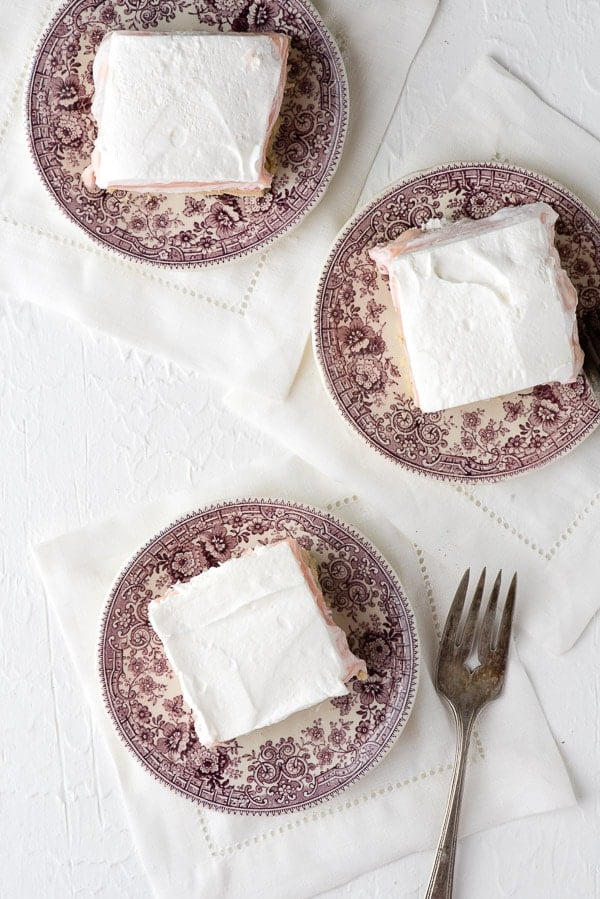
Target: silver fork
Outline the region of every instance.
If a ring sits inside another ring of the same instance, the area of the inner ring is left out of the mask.
[[[480,608],[485,584],[485,568],[482,572],[462,627],[460,626],[469,580],[469,568],[462,578],[450,609],[440,644],[436,675],[436,690],[447,700],[453,713],[457,730],[457,747],[454,772],[445,818],[427,893],[425,899],[449,899],[452,895],[454,867],[460,809],[469,743],[475,721],[482,708],[500,694],[503,686],[516,593],[517,575],[513,575],[499,626],[496,625],[497,608],[502,572],[497,575],[484,614],[480,617]]]
[[[581,346],[584,351],[584,370],[591,388],[598,403],[600,403],[600,336],[597,330],[592,327],[588,329],[580,325],[579,330],[579,339]]]

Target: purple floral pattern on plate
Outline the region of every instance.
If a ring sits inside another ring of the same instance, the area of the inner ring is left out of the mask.
[[[380,274],[367,254],[370,247],[393,240],[407,228],[420,226],[434,218],[484,218],[504,207],[543,200],[557,211],[556,243],[563,265],[579,291],[578,320],[580,328],[600,330],[600,221],[571,193],[555,182],[529,171],[504,164],[449,164],[398,182],[356,215],[340,233],[325,266],[318,292],[313,333],[315,352],[328,392],[345,421],[377,452],[407,469],[440,479],[455,481],[496,481],[537,469],[574,448],[600,423],[600,409],[583,375],[573,385],[547,384],[504,397],[425,415],[413,402],[406,359],[398,336],[399,326],[392,307],[387,278]]]
[[[307,507],[273,500],[247,500],[201,510],[174,523],[140,550],[119,577],[111,593],[104,615],[99,650],[100,676],[107,708],[119,735],[131,751],[155,777],[192,800],[224,811],[270,814],[295,811],[319,803],[353,783],[381,759],[408,718],[416,691],[418,672],[418,644],[413,615],[394,573],[367,540],[329,515]],[[292,536],[310,551],[318,567],[320,583],[337,623],[345,629],[351,649],[366,661],[370,675],[366,681],[351,680],[348,695],[321,703],[270,727],[211,748],[199,744],[190,714],[161,646],[148,621],[147,605],[177,580],[184,580],[258,545],[276,541]]]
[[[297,224],[317,204],[335,170],[343,147],[348,115],[347,81],[339,52],[316,11],[302,0],[125,0],[70,0],[57,14],[40,43],[32,69],[27,96],[29,139],[34,160],[44,183],[62,210],[95,240],[131,259],[173,267],[202,266],[233,260],[264,248]],[[87,190],[81,182],[81,173],[89,162],[97,127],[90,112],[93,93],[92,62],[101,39],[112,30],[272,31],[291,36],[287,81],[278,127],[270,153],[274,176],[271,188],[261,197],[210,196],[174,194],[136,194],[124,191]]]

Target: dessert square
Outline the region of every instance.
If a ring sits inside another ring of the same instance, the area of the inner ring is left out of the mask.
[[[162,644],[180,684],[183,697],[192,710],[198,739],[206,746],[222,742],[272,724],[328,698],[348,694],[346,682],[355,676],[366,678],[366,664],[351,653],[344,632],[334,624],[305,551],[292,539],[267,545],[204,572],[185,583],[176,583],[162,598],[149,603],[149,619]]]
[[[578,300],[575,289],[562,267],[554,243],[555,210],[543,202],[502,209],[488,218],[476,221],[465,219],[425,230],[410,229],[388,245],[375,247],[369,254],[382,272],[388,274],[393,303],[398,315],[416,403],[425,412],[433,412],[506,394],[548,382],[572,383],[580,372],[584,356],[579,346],[575,311]]]
[[[279,113],[285,85],[289,37],[278,34],[113,32],[106,36],[99,47],[93,66],[95,90],[92,111],[99,127],[90,165],[82,176],[88,187],[144,192],[261,193],[271,185],[272,176],[267,169],[267,149]]]

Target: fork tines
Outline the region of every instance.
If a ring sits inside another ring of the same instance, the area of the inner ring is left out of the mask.
[[[584,353],[584,370],[596,398],[600,403],[600,337],[597,330],[592,327],[591,328],[579,327],[579,341]]]
[[[500,623],[494,639],[494,628],[502,575],[502,571],[498,571],[482,620],[479,614],[486,578],[486,570],[484,567],[478,580],[473,598],[464,618],[464,624],[460,627],[470,576],[470,568],[465,571],[459,585],[449,612],[442,638],[442,644],[452,639],[456,647],[472,648],[475,644],[475,638],[479,623],[479,637],[477,641],[479,659],[483,664],[491,652],[501,655],[507,654],[515,603],[517,580],[517,573],[514,574],[509,587]]]

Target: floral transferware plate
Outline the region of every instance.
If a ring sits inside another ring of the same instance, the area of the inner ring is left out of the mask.
[[[573,385],[547,384],[506,396],[427,415],[414,404],[387,281],[368,256],[368,250],[434,218],[485,218],[504,206],[543,201],[557,210],[556,243],[563,264],[579,293],[578,318],[580,328],[598,327],[600,312],[600,221],[573,194],[557,183],[532,172],[504,164],[450,164],[419,173],[394,185],[357,214],[340,233],[327,260],[318,291],[313,332],[315,352],[327,390],[341,415],[378,453],[413,471],[451,481],[496,481],[537,469],[576,447],[600,422],[600,409],[583,375]]]
[[[348,120],[348,91],[344,68],[336,45],[318,15],[306,0],[160,0],[70,0],[56,15],[41,42],[34,61],[27,94],[28,127],[32,153],[41,178],[63,211],[94,239],[129,258],[169,266],[201,266],[233,260],[265,247],[299,222],[317,204],[333,174],[341,153]],[[96,128],[90,109],[93,95],[92,63],[99,43],[109,30],[277,31],[291,36],[287,81],[273,152],[275,163],[272,187],[261,197],[149,194],[85,189],[80,176],[90,159]]]
[[[119,577],[111,593],[104,615],[99,651],[100,674],[107,709],[121,738],[143,765],[159,780],[191,799],[224,811],[272,814],[302,809],[320,802],[352,784],[381,759],[409,717],[418,681],[418,646],[413,614],[395,574],[365,538],[329,515],[311,508],[273,500],[248,500],[208,508],[178,520],[140,550]],[[312,555],[317,564],[321,586],[337,623],[344,628],[351,649],[368,663],[369,679],[349,682],[349,695],[323,702],[280,723],[209,749],[198,743],[189,709],[184,703],[175,677],[147,617],[147,604],[175,582],[185,580],[255,546],[289,537],[295,537]]]

